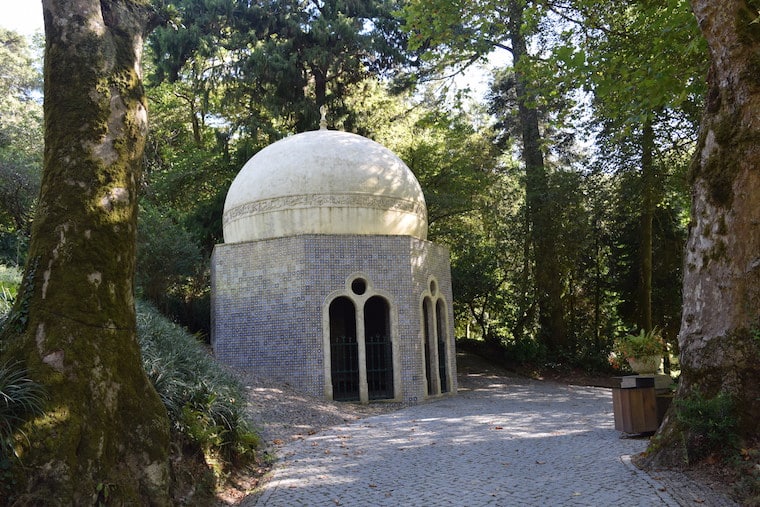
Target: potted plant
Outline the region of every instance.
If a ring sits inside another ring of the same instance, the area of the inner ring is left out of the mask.
[[[666,348],[658,330],[655,328],[648,332],[642,330],[637,334],[627,334],[615,340],[613,347],[613,351],[614,357],[618,360],[626,360],[633,371],[639,374],[652,374],[658,371]]]

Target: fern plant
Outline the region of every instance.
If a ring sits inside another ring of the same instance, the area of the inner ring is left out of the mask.
[[[42,414],[44,409],[45,393],[43,387],[28,378],[26,370],[18,362],[0,364],[0,460],[8,459],[16,456],[15,443],[16,435],[20,432],[20,428],[28,419]]]

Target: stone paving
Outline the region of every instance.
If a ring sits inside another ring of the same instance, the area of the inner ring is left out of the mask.
[[[614,430],[610,389],[573,386],[522,379],[494,377],[492,382],[451,397],[340,426],[283,446],[278,454],[280,459],[262,492],[244,503],[249,506],[507,506],[646,506],[713,505],[701,497],[698,489],[682,491],[673,496],[663,483],[632,466],[629,457],[646,449],[647,439],[621,438],[620,432]],[[732,505],[726,498],[719,505]]]

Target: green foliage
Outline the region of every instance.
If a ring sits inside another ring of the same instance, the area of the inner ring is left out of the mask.
[[[503,342],[504,355],[517,364],[534,364],[545,365],[550,359],[549,354],[544,344],[538,340],[526,336],[522,336]]]
[[[753,339],[760,348],[760,325],[755,324],[750,330],[750,334]]]
[[[97,483],[96,490],[94,496],[94,500],[93,504],[98,507],[105,506],[109,504],[109,498],[114,487],[114,484],[102,483]]]
[[[192,234],[194,242],[200,246],[209,255],[214,245],[221,240],[221,214],[226,191],[237,172],[251,154],[246,152],[238,158],[231,153],[231,127],[222,120],[210,125],[202,119],[220,114],[218,100],[214,95],[220,91],[185,89],[183,82],[173,85],[164,84],[150,88],[148,92],[151,100],[151,129],[146,158],[146,183],[142,203],[145,208],[152,207],[168,218],[181,225]],[[249,147],[249,142],[241,140],[243,152]]]
[[[400,22],[393,14],[398,2],[376,0],[301,2],[294,0],[278,0],[266,5],[228,0],[216,2],[182,0],[175,3],[178,15],[173,23],[155,31],[150,40],[150,47],[156,63],[155,76],[157,80],[186,81],[197,90],[202,88],[211,93],[198,96],[201,101],[221,96],[225,105],[222,116],[254,140],[261,134],[275,138],[289,131],[302,131],[315,128],[319,121],[319,106],[329,104],[331,116],[351,115],[343,101],[347,90],[370,75],[384,75],[401,65],[408,64],[405,33],[399,29]]]
[[[681,310],[682,252],[688,230],[689,195],[685,182],[685,174],[688,162],[683,153],[671,152],[661,154],[661,159],[657,160],[655,190],[658,203],[653,213],[652,266],[652,306],[653,322],[659,327],[669,342],[674,342],[680,325]],[[626,327],[642,326],[639,317],[641,310],[640,294],[641,224],[641,204],[642,180],[634,165],[636,156],[632,154],[628,162],[620,161],[622,170],[612,179],[614,186],[608,205],[605,218],[610,225],[608,239],[610,251],[608,287],[620,296],[616,308]]]
[[[561,7],[563,15],[578,22],[565,24],[558,37],[552,41],[553,52],[543,68],[573,86],[579,86],[594,96],[594,107],[601,118],[616,125],[618,132],[609,131],[618,142],[639,128],[646,118],[652,119],[659,112],[669,112],[672,130],[683,118],[692,123],[698,122],[705,89],[704,78],[707,70],[706,47],[688,3],[683,0],[667,0],[660,2],[637,2],[631,3],[609,2],[601,4],[592,0],[574,0]]]
[[[147,299],[160,308],[163,313],[171,316],[191,331],[202,333],[208,336],[210,325],[210,298],[208,260],[197,243],[197,236],[176,220],[172,219],[169,214],[177,214],[176,208],[161,209],[147,199],[142,202],[138,223],[136,280],[139,292]],[[210,215],[221,223],[221,207],[218,212]],[[198,204],[198,211],[206,210],[205,206]],[[200,227],[196,224],[193,232],[198,232]],[[191,217],[201,214],[192,213]]]
[[[4,324],[6,318],[13,304],[14,298],[9,289],[7,289],[4,287],[0,287],[0,327]]]
[[[26,437],[20,429],[28,419],[42,414],[46,394],[42,386],[28,378],[27,372],[21,364],[15,362],[0,364],[0,467],[8,460],[19,457],[16,453],[16,439]]]
[[[154,206],[146,203],[141,206],[138,222],[137,255],[136,262],[136,281],[146,297],[156,305],[164,306],[166,294],[193,276],[201,260],[200,252],[190,233]]]
[[[26,280],[22,285],[21,272],[2,266],[6,275],[5,281],[1,283],[2,287],[2,305],[0,305],[0,329],[9,325],[12,330],[18,333],[23,332],[27,325],[29,313],[29,306],[32,295],[32,290],[33,282],[36,275],[37,266],[37,262],[32,262],[28,268]],[[0,342],[0,352],[2,352],[4,344]],[[10,295],[13,292],[18,292],[15,296]]]
[[[452,2],[448,0],[410,0],[405,2],[402,12],[406,28],[410,33],[410,47],[425,50],[422,56],[424,60],[440,63],[444,66],[461,66],[486,56],[496,48],[508,48],[508,10],[512,1],[494,0]],[[526,30],[530,28],[526,22]]]
[[[537,82],[544,83],[540,95],[552,94],[553,88],[580,87],[591,100],[593,119],[588,125],[597,137],[598,165],[602,171],[618,173],[618,194],[612,203],[613,217],[620,225],[611,229],[615,254],[611,268],[613,287],[620,295],[619,313],[628,325],[651,326],[648,313],[668,337],[674,337],[680,324],[681,255],[686,235],[686,223],[681,219],[688,211],[688,192],[685,187],[685,174],[695,143],[695,135],[702,109],[707,66],[706,47],[688,3],[683,0],[626,3],[573,0],[562,7],[564,17],[578,22],[562,24],[558,37],[546,39],[552,56],[530,68]],[[646,281],[651,277],[651,287]]]
[[[28,420],[43,413],[43,406],[45,398],[45,391],[41,386],[28,378],[25,369],[18,363],[0,364],[0,498],[12,498],[13,494],[18,493],[19,481],[13,467],[18,464],[19,459],[16,449],[17,440],[26,438],[21,428]]]
[[[31,218],[39,189],[43,146],[42,137],[42,104],[38,96],[42,81],[41,73],[26,39],[19,34],[0,28],[0,116],[0,263],[23,264],[31,225]]]
[[[0,27],[0,110],[4,111],[0,119],[0,148],[15,144],[22,152],[39,156],[41,152],[41,121],[42,110],[40,101],[34,95],[40,91],[42,84],[41,66],[35,65],[35,58],[27,40],[19,34]]]
[[[648,332],[642,329],[638,334],[626,334],[614,341],[614,351],[624,358],[644,358],[654,356],[662,356],[666,351],[664,342],[660,335],[660,331],[655,328]]]
[[[696,462],[712,454],[728,455],[736,451],[739,441],[735,401],[730,395],[722,392],[711,398],[705,396],[697,390],[687,396],[675,399],[676,418],[684,429],[685,442],[688,458],[691,462]]]
[[[9,312],[17,294],[18,288],[21,282],[21,272],[19,268],[10,266],[0,265],[0,328]]]
[[[143,302],[137,302],[138,337],[141,346],[145,370],[167,408],[173,431],[180,435],[182,440],[204,453],[218,455],[228,462],[244,461],[253,459],[258,440],[245,419],[245,393],[235,378],[216,363],[196,338],[162,316],[151,306]]]

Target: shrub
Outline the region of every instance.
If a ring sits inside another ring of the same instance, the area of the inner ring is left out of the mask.
[[[735,415],[734,401],[731,396],[721,393],[712,398],[705,398],[700,392],[696,391],[681,399],[676,399],[676,416],[685,429],[687,455],[690,460],[696,461],[714,453],[726,454],[736,450],[738,443],[738,421]]]
[[[12,472],[13,461],[19,459],[16,450],[16,436],[20,435],[24,439],[24,434],[20,429],[23,424],[31,418],[42,414],[45,398],[44,388],[27,377],[27,373],[24,367],[18,363],[5,363],[0,365],[0,497],[8,498],[13,492],[15,478]]]
[[[201,263],[201,253],[191,234],[153,205],[142,203],[139,215],[135,276],[137,284],[146,298],[160,308],[165,310],[167,294],[193,276]]]
[[[0,366],[0,460],[7,457],[16,455],[14,442],[16,434],[21,426],[30,418],[43,413],[44,400],[45,396],[43,387],[27,377],[27,373],[24,367],[18,363],[5,363]]]
[[[222,458],[224,462],[234,462],[253,458],[258,439],[249,426],[244,416],[245,398],[244,392],[236,378],[218,365],[194,336],[161,315],[155,308],[144,302],[138,302],[137,307],[138,336],[142,351],[144,368],[164,403],[168,412],[173,431],[181,436],[184,441],[198,447],[207,457]]]
[[[0,327],[10,311],[12,305],[19,285],[21,281],[21,272],[19,268],[0,265]]]

